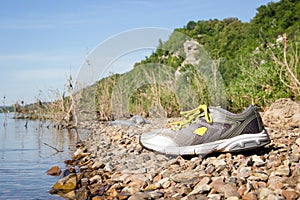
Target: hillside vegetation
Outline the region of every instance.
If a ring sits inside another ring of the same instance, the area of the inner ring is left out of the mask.
[[[211,83],[204,73],[194,70],[203,67],[198,63],[186,62],[188,55],[184,55],[186,42],[192,40],[196,42],[207,51],[212,64],[202,63],[202,65],[210,65],[221,74],[222,80],[221,89],[225,91],[220,93],[226,101],[224,105],[230,110],[238,112],[251,104],[255,104],[263,109],[279,98],[286,97],[299,100],[300,90],[299,76],[300,78],[299,54],[300,0],[282,0],[276,3],[272,2],[258,8],[256,16],[249,22],[242,22],[236,18],[229,18],[221,20],[214,19],[210,20],[191,21],[181,28],[177,28],[166,42],[159,41],[158,49],[151,55],[135,65],[134,70],[120,76],[99,81],[96,98],[98,111],[103,117],[112,111],[106,105],[104,110],[100,107],[110,100],[112,92],[107,91],[109,95],[104,95],[105,88],[113,88],[108,86],[111,82],[117,83],[121,78],[123,83],[127,79],[126,85],[137,77],[148,76],[152,74],[145,72],[147,68],[159,68],[160,74],[164,71],[164,79],[177,84],[178,80],[174,81],[176,72],[183,74],[182,80],[188,81],[190,86],[180,90],[187,90],[183,93],[183,102],[192,102],[190,106],[180,104],[182,108],[178,107],[179,100],[175,98],[173,87],[160,84],[143,83],[130,97],[129,108],[130,113],[147,113],[158,106],[166,110],[166,115],[176,115],[180,109],[188,109],[202,103],[211,104],[211,90],[219,88],[210,87]],[[154,73],[152,78],[145,77],[146,80],[154,80]],[[160,66],[168,66],[167,72]],[[181,88],[175,88],[178,92]],[[162,77],[155,75],[158,79]]]
[[[51,111],[48,116],[58,116],[58,125],[67,120],[67,127],[70,120],[75,119],[77,125],[77,115],[85,115],[96,110],[97,116],[100,120],[109,120],[134,114],[169,116],[179,116],[179,111],[191,109],[201,104],[220,106],[224,107],[233,112],[240,112],[251,104],[255,104],[262,109],[266,108],[277,99],[285,97],[298,101],[300,100],[299,32],[300,24],[300,0],[282,0],[276,3],[272,2],[267,5],[263,5],[258,8],[256,16],[249,22],[243,22],[236,18],[218,19],[191,21],[181,28],[176,28],[167,41],[163,42],[159,40],[157,50],[143,60],[135,64],[134,69],[124,74],[114,74],[99,81],[93,86],[86,88],[82,91],[67,98],[62,97],[61,100],[46,107]]]

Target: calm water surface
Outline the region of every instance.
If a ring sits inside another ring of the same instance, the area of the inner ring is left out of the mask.
[[[48,129],[45,127],[49,124],[36,121],[28,121],[28,129],[25,128],[26,120],[13,120],[10,114],[7,119],[7,127],[2,126],[5,120],[4,114],[0,114],[0,199],[63,199],[58,196],[53,196],[48,193],[52,186],[59,178],[46,175],[46,171],[52,166],[57,165],[63,169],[65,169],[64,160],[70,159],[75,149],[76,138],[74,133],[69,133],[66,131],[58,131],[52,128]],[[63,153],[58,153],[44,144],[45,143],[64,151]],[[85,134],[80,133],[80,138],[85,139]]]

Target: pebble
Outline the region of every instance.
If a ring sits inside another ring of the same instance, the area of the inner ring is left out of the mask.
[[[48,170],[47,171],[46,173],[49,175],[54,176],[59,176],[60,175],[62,171],[61,170],[58,166],[54,166],[52,167]]]
[[[78,146],[71,160],[64,161],[68,166],[50,192],[69,199],[127,199],[132,200],[139,199],[180,199],[184,200],[201,199],[229,199],[233,200],[238,199],[252,200],[261,199],[299,199],[300,185],[300,158],[299,143],[300,129],[289,130],[270,128],[268,130],[272,143],[265,148],[244,153],[230,153],[215,155],[197,156],[190,158],[184,158],[180,156],[168,156],[160,154],[141,148],[138,139],[140,134],[162,125],[158,119],[149,119],[153,123],[127,127],[109,126],[103,123],[93,122],[87,126],[91,132],[86,141]]]
[[[293,200],[298,198],[299,197],[298,193],[292,190],[284,190],[283,189],[282,194],[287,200]]]
[[[180,183],[190,183],[194,181],[198,178],[196,174],[192,172],[186,172],[182,173],[176,174],[172,176],[171,175],[171,179],[175,182]]]

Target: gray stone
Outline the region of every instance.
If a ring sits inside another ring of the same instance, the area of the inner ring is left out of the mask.
[[[210,194],[207,196],[209,200],[221,200],[222,196],[221,194]]]
[[[251,167],[242,167],[240,170],[240,171],[237,176],[240,178],[245,178],[249,177],[252,173]]]
[[[254,166],[258,166],[259,167],[265,165],[265,163],[259,156],[255,155],[254,156],[253,154],[252,159],[254,163]]]
[[[282,176],[289,176],[290,172],[290,170],[289,166],[284,166],[282,165],[278,167],[275,172],[275,175]]]
[[[171,175],[171,179],[175,182],[180,183],[190,183],[194,181],[199,178],[195,173],[191,172],[185,172],[177,174],[176,174],[172,176]]]

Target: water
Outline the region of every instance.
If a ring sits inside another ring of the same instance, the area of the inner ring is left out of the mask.
[[[64,160],[70,159],[75,149],[75,144],[77,140],[75,132],[69,133],[66,131],[58,131],[52,128],[48,129],[45,127],[49,124],[38,121],[28,121],[28,129],[25,128],[26,120],[14,120],[10,114],[7,120],[7,127],[3,127],[4,115],[0,113],[0,199],[63,199],[58,196],[50,195],[48,192],[56,181],[58,180],[58,177],[47,176],[45,172],[52,166],[56,165],[65,170]],[[58,153],[53,149],[43,144],[46,143],[60,150],[65,150],[61,153]],[[80,138],[84,139],[85,136],[80,133]]]

